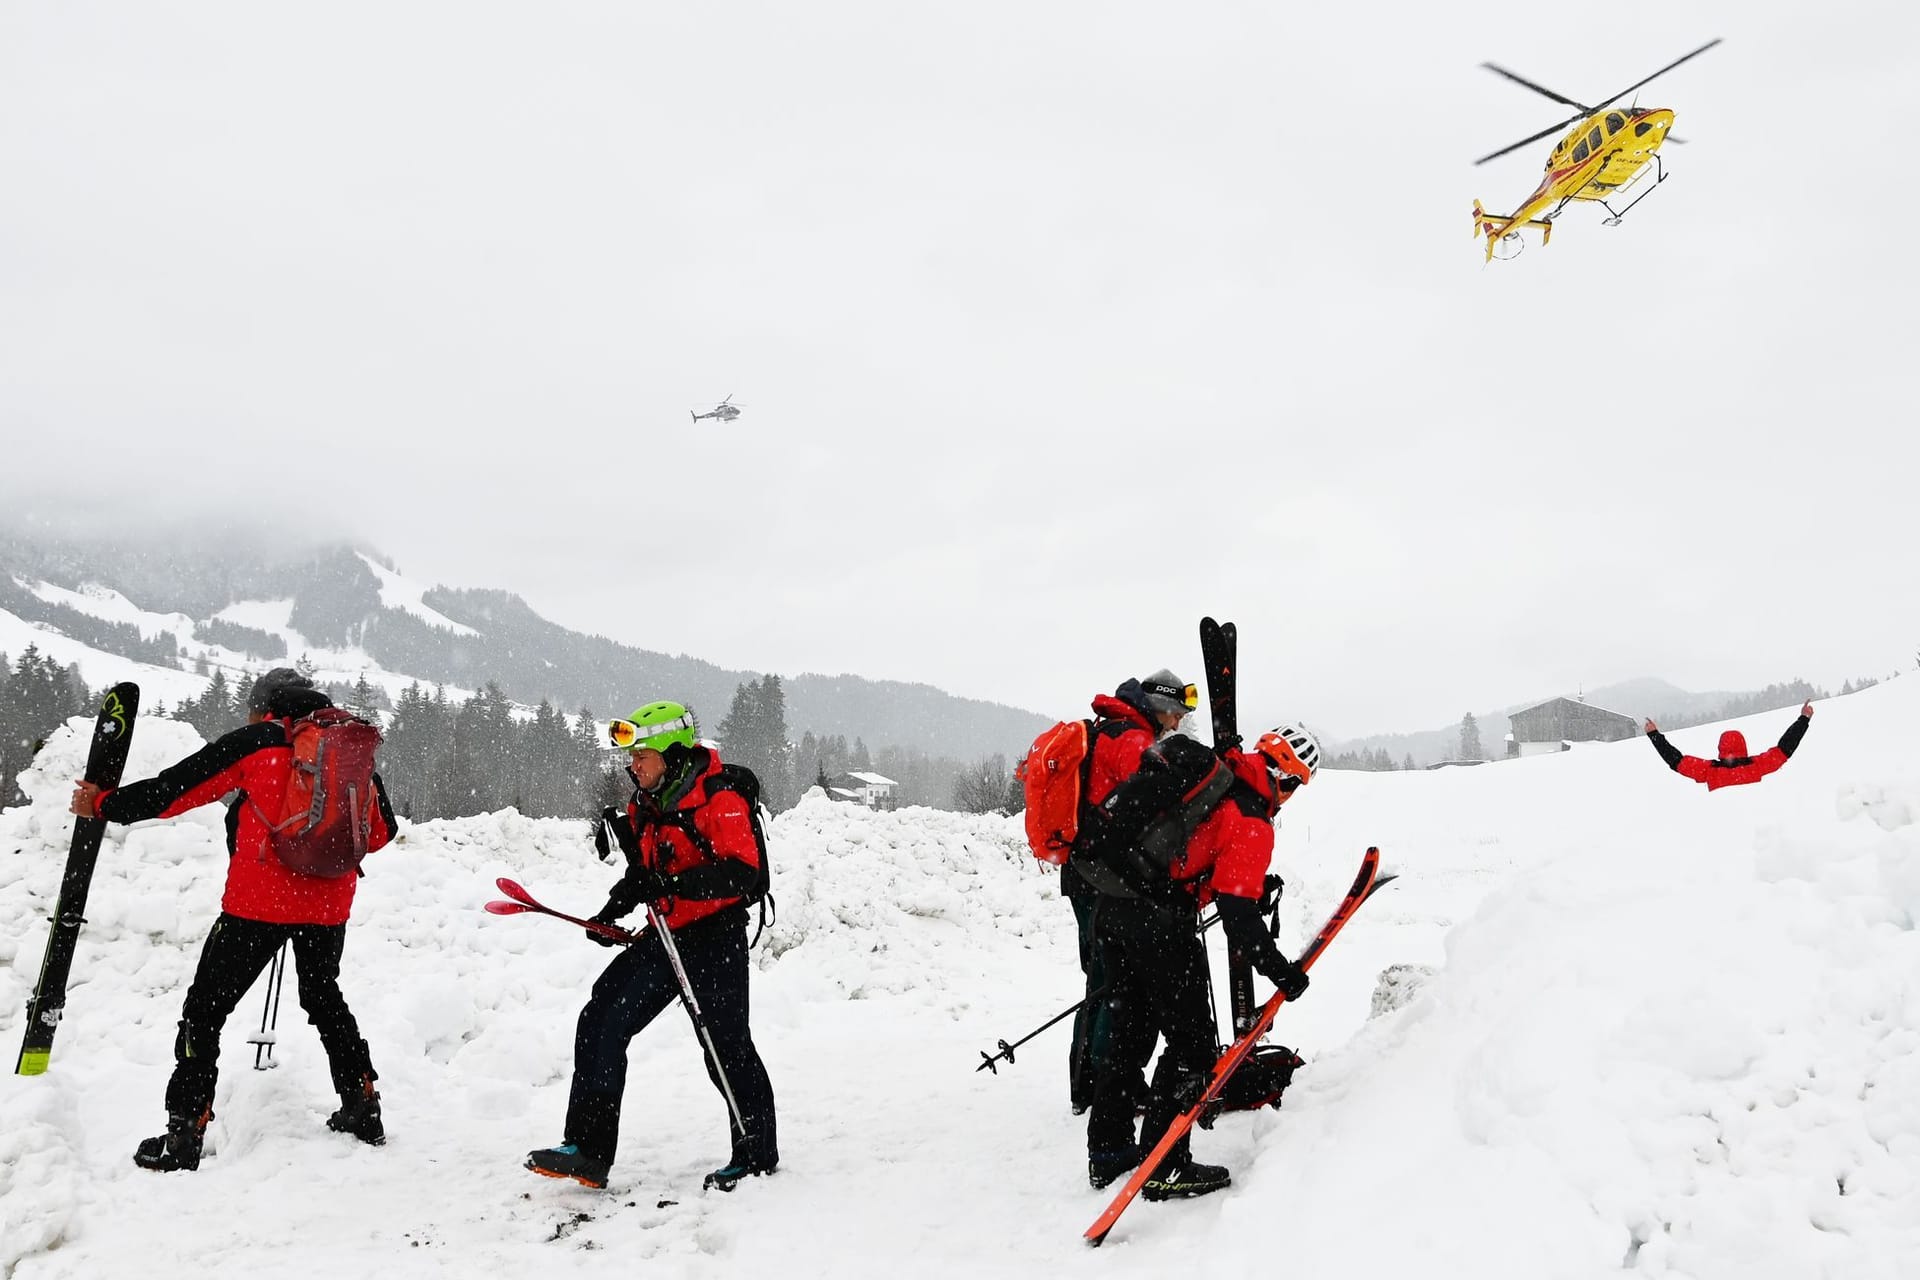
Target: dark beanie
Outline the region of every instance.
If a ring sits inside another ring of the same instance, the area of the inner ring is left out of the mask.
[[[255,681],[248,698],[248,710],[255,714],[263,714],[269,710],[274,695],[280,692],[293,689],[309,690],[314,688],[312,680],[291,667],[278,667],[266,672]]]

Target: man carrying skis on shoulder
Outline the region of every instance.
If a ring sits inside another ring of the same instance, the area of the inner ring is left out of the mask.
[[[1754,783],[1780,769],[1795,752],[1809,727],[1813,709],[1809,701],[1804,703],[1800,716],[1789,726],[1776,746],[1756,757],[1749,756],[1744,735],[1736,730],[1726,730],[1720,736],[1718,758],[1711,761],[1683,754],[1668,741],[1650,717],[1645,722],[1645,731],[1657,751],[1670,768],[1682,776],[1704,784],[1712,791],[1728,786]]]
[[[1204,1086],[1218,1049],[1208,984],[1206,951],[1197,931],[1200,908],[1215,903],[1231,946],[1247,955],[1256,969],[1294,1000],[1307,989],[1307,975],[1280,952],[1262,925],[1258,904],[1274,846],[1273,823],[1280,803],[1317,770],[1319,746],[1304,730],[1284,728],[1263,736],[1252,753],[1233,747],[1219,754],[1189,738],[1171,735],[1145,754],[1140,771],[1107,799],[1074,857],[1081,872],[1100,893],[1095,933],[1110,986],[1107,1002],[1114,1025],[1111,1044],[1100,1071],[1088,1124],[1089,1182],[1103,1188],[1133,1169]],[[1203,1195],[1230,1184],[1227,1169],[1195,1162],[1184,1139],[1170,1151],[1142,1190],[1150,1200]],[[1147,1093],[1138,1141],[1133,1124],[1141,1075],[1161,1037],[1167,1042]]]
[[[672,937],[666,941],[649,928],[621,951],[596,982],[577,1023],[574,1072],[562,1144],[529,1153],[526,1169],[602,1189],[616,1155],[630,1041],[683,992],[667,947],[675,948],[698,1010],[709,1076],[727,1100],[733,1128],[730,1160],[707,1177],[707,1185],[730,1191],[744,1177],[773,1172],[779,1161],[773,1091],[749,1028],[747,902],[765,894],[766,868],[750,800],[726,784],[718,752],[697,744],[693,715],[680,702],[651,702],[607,728],[615,745],[630,752],[628,770],[636,789],[624,813],[608,810],[601,831],[610,826],[627,858],[627,869],[595,920],[610,925],[648,903]],[[621,945],[598,935],[588,935],[603,945]]]
[[[1144,753],[1197,706],[1197,687],[1180,680],[1171,670],[1162,669],[1142,679],[1127,679],[1110,695],[1097,695],[1090,704],[1095,717],[1091,728],[1085,804],[1097,809],[1119,786],[1138,771]],[[1086,998],[1074,1018],[1070,1057],[1070,1100],[1074,1114],[1083,1114],[1092,1104],[1099,1059],[1111,1032],[1102,995],[1106,980],[1095,943],[1093,919],[1099,893],[1082,877],[1071,859],[1061,865],[1061,890],[1074,909]]]
[[[71,811],[121,824],[171,817],[238,792],[226,820],[229,861],[220,915],[208,935],[184,1004],[175,1045],[176,1064],[166,1089],[167,1133],[140,1142],[134,1158],[141,1167],[158,1171],[197,1170],[215,1093],[221,1029],[243,995],[286,942],[292,944],[299,1002],[319,1034],[341,1105],[327,1120],[328,1128],[379,1146],[386,1138],[370,1053],[338,984],[339,970],[358,874],[306,875],[287,866],[276,853],[270,814],[279,815],[294,778],[294,726],[333,704],[307,677],[290,668],[275,668],[255,681],[248,698],[248,722],[148,780],[104,792],[87,781],[76,784]],[[380,777],[371,775],[373,800],[362,816],[366,851],[386,845],[398,827]]]

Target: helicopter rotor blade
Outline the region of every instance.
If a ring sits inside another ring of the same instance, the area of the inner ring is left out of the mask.
[[[1554,101],[1580,109],[1584,113],[1591,114],[1593,108],[1548,89],[1505,68],[1489,61],[1481,63],[1482,67],[1536,92]]]
[[[1607,98],[1597,105],[1604,107],[1633,92],[1658,77],[1712,48],[1722,42],[1722,38],[1715,38],[1663,67],[1645,78]]]
[[[1473,162],[1476,166],[1503,156],[1548,136],[1586,118],[1590,113],[1583,109],[1581,113],[1554,124],[1514,143],[1481,157]]]

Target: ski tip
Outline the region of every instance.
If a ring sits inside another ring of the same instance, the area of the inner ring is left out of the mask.
[[[17,1067],[16,1074],[23,1076],[38,1076],[46,1073],[50,1063],[50,1050],[31,1049],[22,1051]]]

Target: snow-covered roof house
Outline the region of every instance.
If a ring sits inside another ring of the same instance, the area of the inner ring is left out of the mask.
[[[896,782],[876,773],[864,771],[850,771],[839,779],[835,779],[833,790],[842,794],[848,794],[874,809],[891,808],[893,804],[892,795]]]
[[[1507,742],[1509,758],[1563,751],[1572,742],[1609,742],[1631,738],[1641,731],[1641,723],[1635,717],[1595,706],[1581,700],[1558,697],[1510,714],[1512,729]]]

